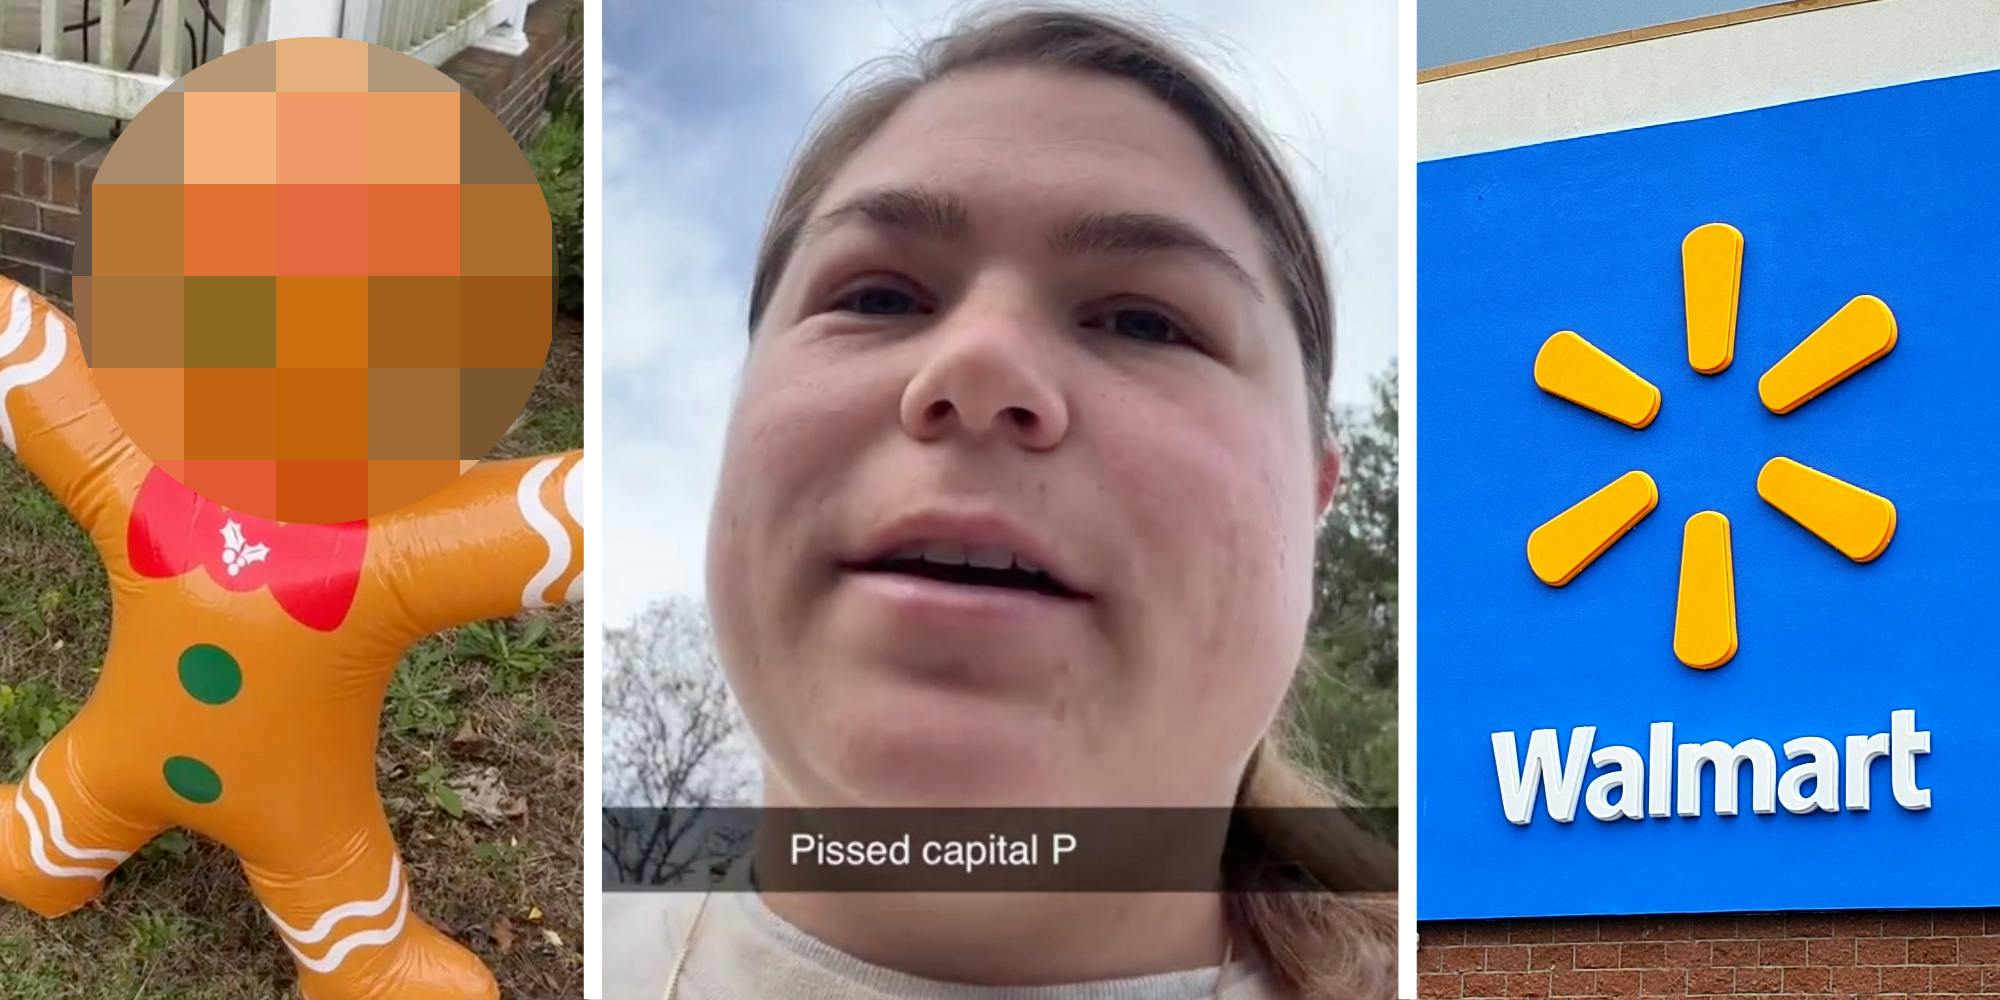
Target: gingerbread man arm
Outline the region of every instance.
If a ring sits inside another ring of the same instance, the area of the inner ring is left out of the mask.
[[[85,361],[74,323],[48,302],[17,282],[0,278],[0,443],[15,454],[98,543],[99,551],[124,528],[130,500],[151,463],[124,432],[97,391]]]
[[[462,624],[582,599],[582,560],[583,452],[573,451],[564,454],[482,463],[440,492],[420,502],[376,519],[371,525],[369,560],[372,579],[393,595],[408,617],[407,624],[419,635]]]

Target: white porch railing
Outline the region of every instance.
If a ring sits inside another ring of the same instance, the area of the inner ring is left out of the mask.
[[[525,17],[532,0],[0,0],[0,98],[19,98],[82,113],[127,121],[178,77],[211,58],[272,38],[333,35],[361,39],[402,51],[436,67],[472,45],[515,54],[526,50]]]
[[[128,120],[174,79],[199,62],[241,44],[245,34],[242,19],[253,3],[247,0],[0,0],[0,96],[23,99],[71,110]],[[116,7],[116,14],[106,17],[106,9]]]
[[[379,45],[402,51],[431,65],[437,66],[469,47],[478,46],[518,54],[527,48],[524,26],[527,9],[532,0],[348,0],[340,33],[345,37],[368,39]]]

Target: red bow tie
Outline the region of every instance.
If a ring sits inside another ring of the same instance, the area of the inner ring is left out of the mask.
[[[334,631],[346,617],[358,589],[367,536],[366,520],[332,524],[284,524],[217,506],[154,466],[136,497],[128,532],[128,550],[133,570],[147,578],[171,578],[203,565],[214,582],[231,592],[249,592],[267,586],[278,605],[299,623],[320,631]]]

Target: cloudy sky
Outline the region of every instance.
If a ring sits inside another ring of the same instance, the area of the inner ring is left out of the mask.
[[[791,154],[816,109],[846,73],[867,60],[936,33],[967,7],[959,0],[607,0],[604,36],[602,322],[605,538],[604,621],[615,626],[669,594],[701,598],[705,535],[724,431],[746,342],[744,300],[761,223]],[[1337,402],[1363,401],[1370,377],[1390,364],[1396,352],[1396,17],[1393,0],[1158,0],[1104,7],[1172,27],[1288,147],[1296,177],[1331,247],[1338,304]]]

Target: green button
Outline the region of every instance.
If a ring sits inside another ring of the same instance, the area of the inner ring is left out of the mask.
[[[240,692],[242,684],[241,669],[233,656],[221,648],[213,645],[199,644],[185,650],[179,660],[179,678],[186,692],[199,701],[211,705],[219,705],[229,702]]]
[[[170,788],[183,798],[198,804],[208,804],[217,800],[222,792],[221,780],[214,770],[200,761],[189,757],[175,756],[166,760],[162,771]]]

